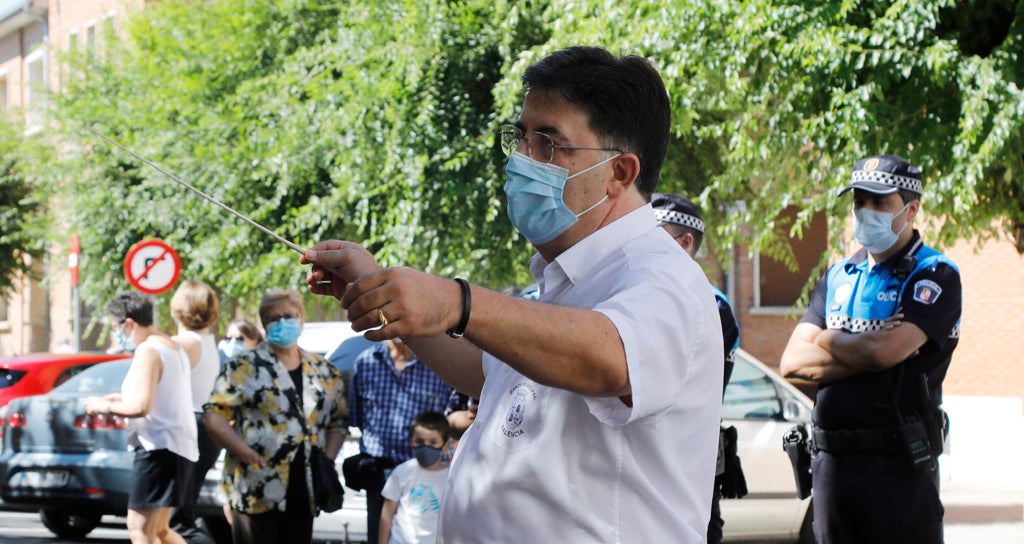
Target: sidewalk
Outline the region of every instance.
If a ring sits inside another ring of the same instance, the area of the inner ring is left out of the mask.
[[[971,524],[1016,523],[1024,522],[1024,488],[1018,485],[1008,485],[993,483],[942,481],[940,485],[940,491],[945,511],[944,520],[945,524]]]

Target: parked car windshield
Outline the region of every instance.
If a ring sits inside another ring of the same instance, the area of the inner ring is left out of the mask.
[[[738,356],[724,397],[721,416],[726,419],[773,418],[781,418],[781,405],[776,388],[771,378]]]
[[[121,360],[96,364],[81,372],[56,388],[53,392],[68,394],[79,394],[102,395],[119,391],[130,364],[131,360]]]

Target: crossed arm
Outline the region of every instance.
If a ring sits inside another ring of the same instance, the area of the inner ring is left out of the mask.
[[[780,362],[780,370],[784,376],[801,378],[825,384],[836,382],[861,373],[882,371],[892,367],[914,355],[928,339],[924,331],[914,324],[901,321],[904,314],[898,313],[887,319],[884,329],[858,334],[823,329],[815,324],[804,322],[797,325],[786,347]]]

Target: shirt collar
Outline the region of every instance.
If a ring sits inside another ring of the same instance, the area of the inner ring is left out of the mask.
[[[551,263],[547,261],[538,253],[533,256],[530,266],[531,275],[543,286],[545,275],[560,269],[567,279],[574,284],[583,279],[612,252],[617,250],[629,241],[658,226],[652,206],[646,204],[594,232],[563,252]]]

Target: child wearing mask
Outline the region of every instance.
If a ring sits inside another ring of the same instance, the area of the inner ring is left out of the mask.
[[[450,428],[446,417],[441,413],[429,411],[417,414],[410,425],[409,435],[414,457],[394,468],[382,491],[384,502],[381,514],[378,544],[406,544],[436,542],[437,523],[442,498],[447,486],[448,461],[443,454],[450,447]]]

